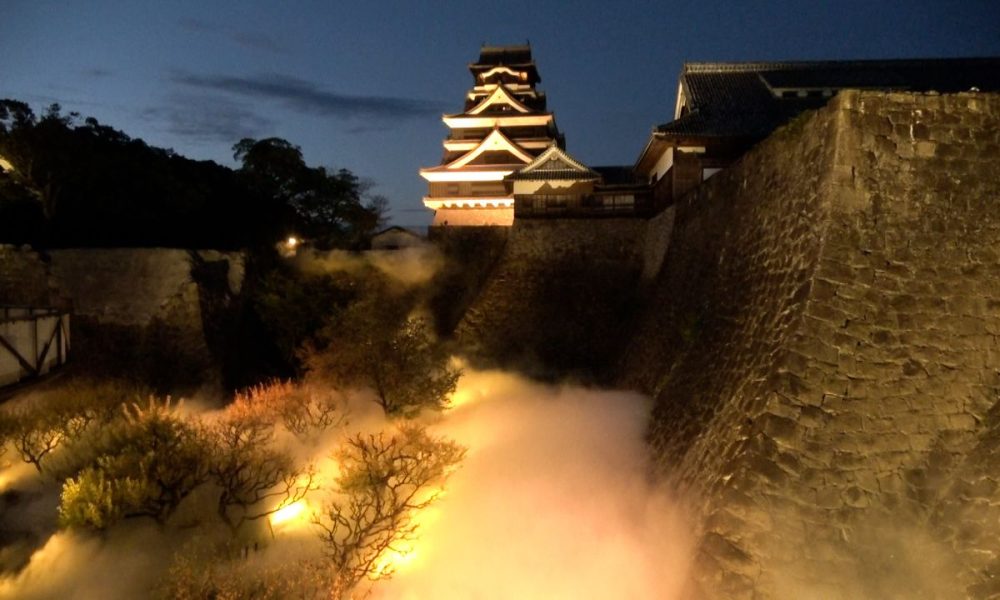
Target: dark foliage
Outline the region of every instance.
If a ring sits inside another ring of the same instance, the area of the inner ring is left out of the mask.
[[[323,249],[357,247],[381,225],[384,203],[380,197],[374,197],[365,205],[364,198],[369,186],[345,168],[332,174],[322,167],[308,167],[304,162],[300,148],[278,137],[259,140],[245,138],[233,146],[234,158],[242,162],[240,174],[247,187],[257,191],[288,211],[285,225],[287,232],[310,240],[315,247]]]
[[[322,168],[306,168],[298,148],[277,137],[261,141],[243,140],[234,147],[243,164],[238,172],[210,161],[193,161],[165,149],[153,147],[88,117],[81,124],[76,113],[64,115],[55,103],[39,118],[26,103],[0,99],[0,154],[13,168],[0,171],[0,242],[27,243],[43,247],[175,247],[232,249],[269,245],[293,231],[328,245],[355,245],[380,224],[381,202],[361,203],[367,188],[346,169],[330,175]]]
[[[376,400],[387,416],[413,416],[424,408],[441,409],[447,405],[449,395],[453,392],[461,372],[449,364],[449,353],[435,338],[431,327],[423,318],[409,316],[417,301],[416,294],[392,290],[374,279],[362,297],[328,321],[312,343],[307,344],[301,353],[310,371],[316,376],[342,386],[371,388],[376,393]]]
[[[275,345],[283,360],[294,372],[302,373],[303,366],[297,352],[305,345],[315,343],[324,326],[347,306],[365,292],[364,275],[359,276],[343,273],[312,275],[302,273],[286,265],[276,264],[262,274],[250,295],[252,310]]]
[[[185,331],[156,319],[145,326],[133,326],[101,324],[84,317],[77,317],[73,324],[75,368],[96,377],[114,377],[142,383],[160,394],[192,392],[215,377],[215,366],[202,341],[196,339],[194,331]]]

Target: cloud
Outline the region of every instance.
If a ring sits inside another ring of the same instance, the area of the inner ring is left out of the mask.
[[[444,265],[444,258],[436,246],[428,244],[420,246],[396,250],[373,250],[360,253],[354,253],[341,250],[321,251],[306,249],[297,253],[292,263],[298,270],[311,275],[318,275],[339,272],[357,273],[369,268],[374,268],[394,281],[405,286],[419,285],[429,282]]]
[[[221,75],[201,75],[176,71],[171,78],[174,82],[192,88],[227,93],[250,99],[277,101],[296,111],[308,114],[346,118],[369,117],[390,119],[411,118],[422,118],[440,114],[442,107],[440,103],[421,99],[397,97],[350,95],[324,90],[315,84],[301,79],[275,74],[244,77]]]
[[[233,143],[245,137],[260,137],[261,132],[269,130],[273,127],[273,121],[256,113],[245,105],[217,95],[189,94],[172,94],[164,105],[145,109],[141,116],[162,122],[166,131],[174,135],[198,142],[224,142]]]
[[[277,54],[287,54],[288,50],[286,46],[267,33],[258,31],[231,30],[212,22],[200,19],[188,17],[184,17],[177,20],[177,24],[183,29],[200,34],[212,34],[224,36],[230,41],[245,48],[253,50],[261,50]]]
[[[503,598],[534,599],[679,598],[693,549],[687,524],[672,495],[649,480],[649,455],[644,439],[651,404],[648,398],[633,393],[536,384],[512,374],[466,368],[453,398],[454,407],[442,414],[425,414],[418,422],[468,448],[466,458],[452,476],[438,502],[417,514],[418,536],[394,578],[377,583],[372,599],[425,598]],[[271,582],[268,568],[280,574],[322,557],[322,547],[308,516],[269,528],[262,522],[244,533],[241,544],[260,543],[260,549],[246,560],[232,561],[205,553],[204,571],[185,569],[166,574],[176,553],[201,561],[190,549],[211,550],[222,530],[213,525],[216,495],[206,488],[207,496],[192,495],[165,528],[146,520],[126,520],[101,535],[53,530],[57,507],[22,494],[18,515],[0,512],[0,526],[31,508],[42,518],[32,520],[41,542],[19,573],[0,571],[0,598],[100,598],[110,600],[151,597],[155,585],[169,576],[185,589],[193,589],[204,575]],[[302,462],[315,462],[320,489],[306,503],[308,511],[321,510],[338,469],[331,455],[346,436],[392,430],[368,391],[346,397],[350,417],[344,430],[335,426],[309,442],[287,438],[288,448]],[[31,481],[43,481],[33,470],[23,469],[30,481],[18,478],[0,491],[22,490]],[[207,419],[219,416],[186,404],[189,409]],[[196,532],[185,525],[204,519]],[[14,467],[0,465],[0,477]]]
[[[446,494],[430,510],[411,557],[393,578],[377,584],[373,598],[504,598],[533,599],[680,598],[691,555],[690,535],[682,512],[668,492],[649,481],[650,463],[644,439],[650,404],[647,398],[629,392],[588,390],[576,387],[540,385],[507,373],[466,369],[455,396],[456,405],[433,429],[469,448],[465,460],[449,481]]]
[[[393,127],[388,123],[378,124],[380,125],[366,124],[361,124],[349,127],[344,131],[349,134],[356,135],[374,133],[380,133],[392,131]]]
[[[241,31],[237,31],[229,34],[230,39],[240,45],[247,48],[266,51],[278,54],[282,54],[287,52],[287,48],[281,44],[271,36],[263,32]]]
[[[177,20],[179,26],[190,31],[202,33],[212,33],[220,31],[221,27],[213,23],[200,19],[189,17],[183,17]]]

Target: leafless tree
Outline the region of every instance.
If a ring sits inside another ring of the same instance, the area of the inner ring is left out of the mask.
[[[289,453],[276,447],[273,421],[262,407],[249,404],[234,404],[220,419],[206,427],[207,443],[210,449],[210,476],[220,489],[217,510],[218,515],[234,534],[244,523],[266,517],[301,499],[314,488],[312,468],[298,466]]]
[[[440,488],[452,468],[463,458],[465,450],[453,442],[431,437],[421,428],[410,426],[391,436],[383,434],[363,436],[359,435],[349,440],[338,456],[341,472],[338,482],[339,494],[314,521],[320,531],[326,554],[334,569],[334,598],[344,598],[365,579],[374,580],[390,577],[394,570],[392,564],[380,564],[380,559],[386,552],[406,552],[406,545],[415,540],[418,528],[414,515],[437,499]]]

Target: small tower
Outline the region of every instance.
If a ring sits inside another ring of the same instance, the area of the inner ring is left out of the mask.
[[[436,211],[433,225],[511,225],[514,217],[514,198],[504,185],[504,178],[530,163],[550,146],[564,147],[564,140],[557,127],[552,113],[547,111],[545,94],[534,87],[541,81],[531,54],[531,46],[482,46],[478,62],[468,65],[474,79],[474,87],[467,93],[463,112],[442,116],[450,135],[443,141],[444,153],[440,166],[421,169],[419,174],[429,182],[429,193],[423,199],[425,206]]]

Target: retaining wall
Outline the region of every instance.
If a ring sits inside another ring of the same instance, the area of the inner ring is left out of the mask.
[[[517,219],[510,229],[500,260],[482,291],[458,324],[456,336],[471,358],[522,371],[541,378],[559,377],[602,378],[626,343],[631,320],[635,313],[636,291],[641,269],[647,221],[640,219]]]
[[[667,256],[624,362],[623,382],[656,395],[651,443],[662,473],[674,481],[690,501],[701,541],[693,595],[711,598],[987,597],[997,591],[997,400],[1000,387],[1000,254],[1000,96],[974,93],[951,95],[842,92],[826,108],[798,119],[752,150],[736,165],[711,179],[679,203]]]

